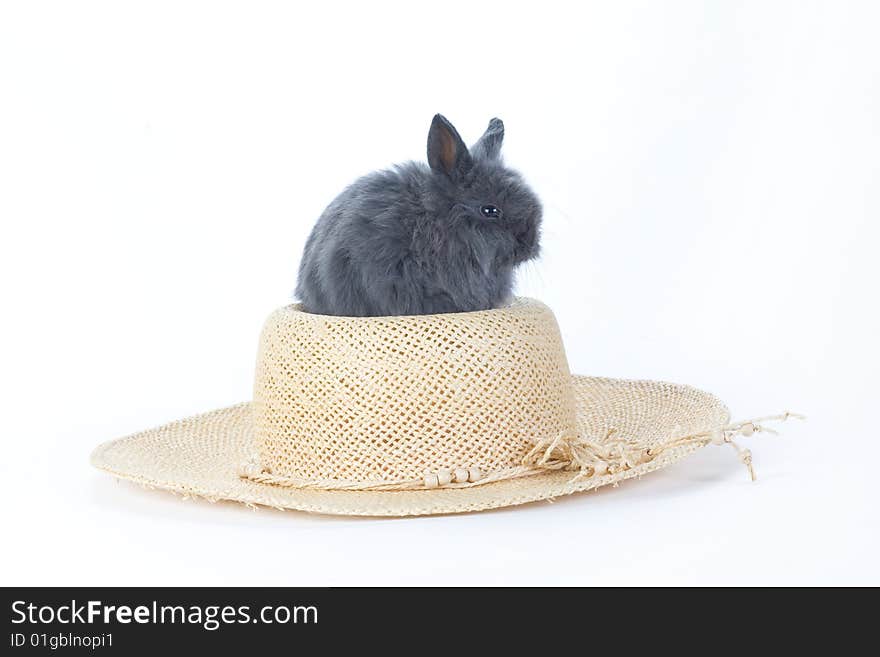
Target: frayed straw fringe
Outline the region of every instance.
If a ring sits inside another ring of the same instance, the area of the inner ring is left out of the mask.
[[[761,424],[767,422],[783,422],[790,418],[805,419],[803,415],[787,411],[778,415],[765,416],[728,424],[715,429],[672,438],[660,444],[642,444],[617,437],[617,431],[611,428],[600,442],[562,433],[552,438],[539,440],[523,458],[521,465],[477,476],[475,481],[455,481],[451,471],[427,473],[425,477],[392,481],[360,482],[331,479],[310,480],[273,474],[265,471],[254,457],[241,468],[240,476],[253,482],[291,488],[330,490],[392,491],[444,488],[469,488],[494,482],[533,475],[548,471],[559,470],[574,472],[571,483],[590,477],[617,474],[653,460],[662,453],[680,447],[728,444],[735,449],[740,460],[747,468],[752,481],[756,480],[751,451],[740,447],[733,439],[738,436],[748,437],[761,432],[778,434],[777,431]]]
[[[750,450],[741,448],[733,439],[737,436],[749,436],[762,431],[774,434],[778,432],[761,424],[762,422],[785,421],[790,418],[805,419],[803,415],[787,411],[780,415],[766,416],[729,424],[713,430],[673,438],[658,445],[645,445],[614,438],[615,430],[611,429],[601,442],[592,441],[577,437],[571,440],[563,436],[538,442],[522,461],[524,465],[550,470],[576,471],[573,481],[597,475],[615,474],[652,460],[662,453],[675,448],[692,445],[702,447],[709,444],[720,445],[729,444],[735,449],[740,460],[748,469],[753,482],[756,478]]]
[[[266,508],[270,508],[279,511],[286,512],[292,510],[285,507],[268,503],[255,503],[243,500],[229,499],[223,497],[193,492],[184,492],[162,487],[128,478],[117,475],[113,481],[117,484],[123,483],[133,485],[145,490],[152,491],[162,490],[163,492],[167,493],[183,502],[203,502],[213,504],[228,502],[242,505],[248,509],[255,512]]]

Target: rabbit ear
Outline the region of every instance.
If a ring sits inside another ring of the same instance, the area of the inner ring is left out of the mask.
[[[474,145],[471,150],[474,157],[480,157],[488,159],[495,159],[499,158],[504,135],[504,123],[498,118],[492,118],[489,123],[487,130]]]
[[[427,152],[428,162],[432,170],[445,175],[454,180],[467,171],[472,163],[472,158],[466,146],[453,125],[440,114],[436,114],[433,119],[429,132],[427,146]]]

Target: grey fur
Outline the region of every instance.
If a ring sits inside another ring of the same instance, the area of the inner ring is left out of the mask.
[[[540,202],[518,173],[504,166],[499,155],[505,127],[494,117],[485,133],[469,151],[452,125],[439,113],[432,121],[428,141],[428,164],[409,162],[363,176],[342,192],[324,211],[308,238],[300,265],[296,294],[307,311],[320,314],[352,316],[385,316],[471,311],[498,307],[510,297],[515,266],[538,255],[542,210]],[[501,218],[485,218],[480,207],[492,204],[501,209]]]

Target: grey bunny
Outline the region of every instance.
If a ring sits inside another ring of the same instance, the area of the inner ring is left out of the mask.
[[[517,172],[504,166],[499,155],[505,129],[501,119],[493,118],[484,134],[469,151],[453,125],[439,113],[433,119],[428,135],[427,156],[429,166],[413,161],[363,176],[347,188],[323,211],[307,241],[301,262],[296,292],[306,311],[320,314],[354,316],[386,316],[472,311],[499,307],[510,297],[515,266],[538,255],[542,204]]]

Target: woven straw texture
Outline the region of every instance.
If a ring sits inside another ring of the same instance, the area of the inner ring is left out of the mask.
[[[642,475],[667,466],[699,448],[697,444],[666,451],[652,461],[620,473],[574,480],[571,471],[554,471],[467,488],[443,488],[432,490],[375,491],[322,490],[284,487],[255,483],[239,476],[239,464],[253,451],[253,405],[247,403],[193,417],[103,444],[92,453],[94,466],[118,477],[150,487],[165,489],[189,496],[329,514],[365,516],[405,516],[470,512],[527,503],[585,491]],[[659,442],[680,431],[689,433],[723,425],[729,420],[726,408],[713,396],[686,386],[648,381],[629,381],[573,376],[572,380],[577,408],[578,431],[583,435],[606,435],[611,428],[637,442]]]
[[[427,473],[473,467],[497,477],[521,467],[522,455],[542,437],[577,434],[573,389],[558,326],[550,309],[535,300],[520,299],[502,310],[452,314],[375,318],[330,317],[301,312],[293,305],[271,314],[261,335],[253,403],[259,470],[277,482],[328,488],[391,485],[419,486]]]
[[[406,516],[476,511],[542,500],[612,484],[668,466],[717,437],[731,436],[742,425],[729,425],[729,412],[716,397],[687,386],[649,381],[630,381],[570,375],[555,320],[547,307],[533,300],[517,300],[510,307],[483,312],[419,317],[354,319],[308,315],[291,306],[277,311],[268,319],[260,340],[254,401],[200,415],[100,445],[92,454],[93,465],[120,478],[190,496],[330,514],[373,516]],[[470,480],[443,478],[443,472],[465,472]]]

